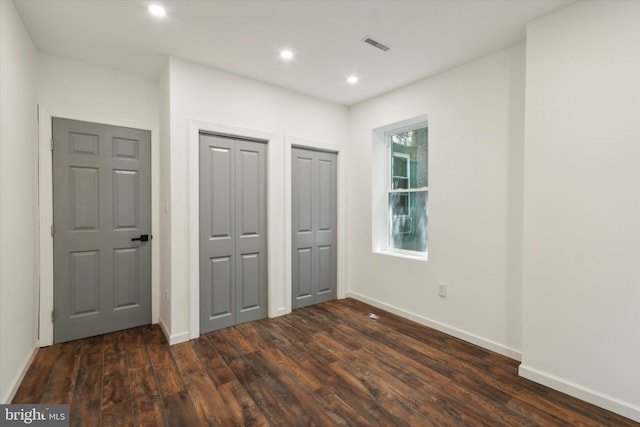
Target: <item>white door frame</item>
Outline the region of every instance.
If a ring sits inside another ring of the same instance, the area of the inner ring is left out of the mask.
[[[134,121],[106,116],[74,111],[64,111],[38,106],[39,117],[38,131],[39,143],[38,154],[39,243],[39,271],[40,275],[39,292],[39,340],[40,346],[53,345],[53,322],[52,318],[54,282],[53,269],[53,238],[51,234],[51,229],[53,222],[53,179],[51,142],[52,136],[52,119],[55,117],[151,131],[151,233],[154,237],[151,243],[152,250],[151,269],[151,323],[157,323],[159,312],[159,249],[160,245],[159,224],[159,210],[157,206],[159,199],[159,127],[157,123]]]

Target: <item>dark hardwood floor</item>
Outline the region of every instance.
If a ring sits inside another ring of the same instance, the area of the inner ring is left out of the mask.
[[[632,421],[517,376],[517,362],[351,299],[345,299],[298,310],[286,316],[248,323],[207,334],[195,340],[169,347],[158,325],[142,327],[40,349],[14,399],[13,403],[71,403],[71,425],[100,426],[181,426],[233,425],[310,426],[354,425],[385,426],[474,425],[493,426],[564,425],[579,426],[639,426]],[[366,317],[371,311],[379,315],[377,320]]]

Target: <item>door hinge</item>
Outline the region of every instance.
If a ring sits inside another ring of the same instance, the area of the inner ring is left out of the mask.
[[[50,230],[51,237],[54,237],[54,225],[52,224],[51,223]]]
[[[55,310],[52,310],[51,315],[51,321],[54,322],[55,320]]]
[[[53,151],[54,149],[54,140],[55,139],[51,138],[50,143],[50,150]]]

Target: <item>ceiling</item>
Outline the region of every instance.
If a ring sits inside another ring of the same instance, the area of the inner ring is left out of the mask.
[[[348,0],[284,1],[252,0],[159,0],[152,2],[166,7],[167,16],[159,19],[151,16],[147,10],[150,0],[13,0],[39,50],[145,76],[158,77],[169,55],[178,57],[345,105],[351,105],[523,41],[527,22],[569,4],[574,0],[386,0],[352,1]],[[367,35],[390,47],[386,53],[362,41]],[[292,49],[296,56],[289,63],[279,59],[279,51],[284,48]],[[346,77],[356,73],[361,81],[354,85],[346,84]]]

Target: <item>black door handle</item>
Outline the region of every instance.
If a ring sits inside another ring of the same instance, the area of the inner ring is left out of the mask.
[[[143,234],[136,238],[132,238],[131,241],[138,241],[145,242],[149,241],[149,235],[147,234]]]

